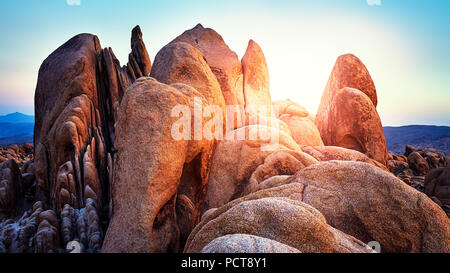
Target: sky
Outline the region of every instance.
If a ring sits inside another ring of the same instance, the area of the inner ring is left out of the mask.
[[[143,37],[152,61],[158,50],[184,31],[193,27],[198,23],[216,30],[230,47],[241,58],[245,52],[249,39],[255,40],[263,50],[268,64],[272,99],[277,100],[288,98],[304,106],[312,113],[316,112],[330,73],[338,56],[348,53],[354,54],[362,60],[368,69],[376,85],[379,103],[377,109],[384,126],[395,126],[415,124],[432,125],[450,125],[450,15],[450,1],[398,0],[273,0],[182,1],[168,0],[163,1],[141,0],[124,1],[120,0],[24,0],[10,1],[0,0],[0,115],[18,111],[33,115],[34,92],[40,65],[49,54],[73,36],[82,33],[92,33],[99,37],[102,47],[112,47],[122,65],[126,63],[130,47],[131,30],[136,24],[141,26]]]

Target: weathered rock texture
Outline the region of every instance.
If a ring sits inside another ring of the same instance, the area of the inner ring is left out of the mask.
[[[323,94],[321,104],[318,112],[326,112],[323,108],[327,108],[335,93],[339,90],[345,87],[348,87],[360,90],[368,96],[375,107],[376,107],[378,103],[376,89],[374,83],[367,69],[360,59],[351,54],[339,56],[332,71]],[[326,118],[325,118],[324,122],[326,122]]]
[[[200,217],[200,207],[202,203],[209,170],[208,162],[212,152],[213,141],[195,140],[189,131],[190,140],[175,140],[172,134],[172,125],[178,120],[178,116],[171,116],[172,108],[178,105],[186,105],[193,112],[194,97],[201,97],[206,106],[206,99],[196,90],[183,84],[165,85],[152,78],[142,78],[129,88],[118,110],[117,133],[115,143],[118,152],[115,159],[114,170],[114,183],[112,188],[113,202],[113,214],[103,247],[104,252],[177,252]]]
[[[292,247],[302,252],[369,252],[366,246],[361,242],[329,226],[321,213],[312,207],[301,201],[303,187],[299,184],[293,184],[260,191],[235,200],[215,210],[203,217],[201,222],[193,231],[189,237],[184,251],[188,253],[198,252],[216,238],[230,234],[249,234],[273,240]]]
[[[450,218],[450,205],[448,201],[449,195],[445,192],[448,192],[448,186],[446,181],[450,179],[450,172],[444,171],[450,164],[449,156],[447,156],[443,153],[439,153],[434,149],[417,149],[410,145],[406,145],[405,152],[401,157],[400,155],[390,154],[388,164],[389,170],[408,185],[426,194],[434,201],[443,208]]]
[[[426,176],[424,186],[426,194],[434,199],[436,198],[444,209],[450,218],[450,165],[445,167],[434,169]]]
[[[16,162],[12,159],[11,159],[3,163],[0,163],[0,221],[6,218],[9,218],[22,208],[23,204],[21,204],[20,199],[23,198],[22,193],[23,189],[20,169]]]
[[[198,26],[182,34],[159,51],[152,67],[139,27],[133,28],[128,65],[121,67],[111,48],[102,49],[97,36],[86,34],[76,35],[50,55],[40,67],[35,97],[34,157],[30,155],[33,145],[0,147],[0,252],[40,253],[95,252],[185,252],[229,253],[270,252],[291,253],[306,252],[359,253],[374,252],[365,244],[371,241],[381,242],[382,252],[450,252],[450,221],[438,204],[449,212],[449,157],[430,149],[418,149],[408,146],[404,156],[388,155],[380,120],[376,110],[377,98],[373,82],[361,61],[350,54],[339,58],[331,75],[316,118],[301,106],[289,100],[271,103],[267,63],[260,47],[251,40],[241,63],[216,31]],[[235,106],[242,119],[227,124],[226,104]],[[386,167],[405,182],[423,181],[416,188],[425,191],[431,198],[408,186],[388,172]],[[242,117],[244,105],[248,112]]]
[[[329,161],[333,160],[348,161],[355,161],[368,163],[372,165],[376,166],[388,172],[388,169],[382,164],[357,151],[340,147],[330,146],[317,146],[313,147],[309,146],[304,146],[300,148],[304,152],[310,155],[319,161]]]
[[[377,96],[375,86],[364,64],[354,55],[348,54],[338,58],[329,79],[321,100],[315,121],[323,140],[324,144],[328,146],[338,146],[353,149],[363,153],[385,165],[387,158],[387,151],[384,134],[382,128],[380,119],[376,110],[377,102]]]
[[[22,164],[32,159],[33,157],[33,145],[31,144],[24,144],[19,146],[17,145],[11,145],[7,147],[0,147],[0,163],[4,162],[10,159],[14,159],[17,163]]]
[[[115,150],[113,146],[114,139],[115,109],[128,86],[137,78],[148,74],[151,68],[150,59],[143,43],[140,28],[136,27],[132,32],[131,44],[132,50],[129,56],[129,64],[125,67],[121,67],[111,48],[102,49],[96,36],[89,34],[82,34],[75,36],[50,55],[41,65],[35,95],[35,111],[36,119],[34,136],[35,150],[35,173],[37,182],[36,193],[37,200],[43,201],[44,206],[55,210],[57,217],[66,205],[79,209],[87,208],[88,200],[92,199],[99,218],[97,222],[100,226],[102,220],[108,222],[109,193],[111,164]],[[51,227],[45,224],[45,233],[41,236],[49,236]],[[45,246],[38,251],[54,251],[53,247]],[[101,235],[97,244],[101,245]],[[93,249],[100,249],[99,245]],[[60,243],[55,239],[54,243]]]
[[[294,182],[304,184],[302,200],[319,210],[325,217],[330,225],[364,242],[377,241],[381,244],[382,252],[442,252],[446,253],[450,251],[450,221],[440,207],[439,207],[425,195],[411,188],[392,175],[366,163],[358,162],[332,161],[313,165],[300,171],[292,178],[285,181],[285,183]]]
[[[180,83],[188,85],[194,88],[205,97],[208,104],[216,106],[220,109],[222,115],[220,119],[223,120],[223,129],[226,130],[226,116],[225,101],[221,91],[221,88],[215,76],[212,72],[208,64],[199,50],[187,43],[181,42],[176,43],[171,43],[161,49],[156,56],[152,70],[151,76],[162,83],[169,84]]]
[[[322,146],[324,145],[318,129],[314,122],[314,117],[302,106],[288,99],[289,100],[278,101],[272,102],[274,111],[279,119],[283,121],[289,128],[292,136],[299,146]]]

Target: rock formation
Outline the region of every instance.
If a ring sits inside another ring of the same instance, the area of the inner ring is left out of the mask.
[[[194,88],[204,96],[208,104],[219,107],[222,113],[223,127],[226,130],[226,116],[225,101],[221,91],[221,88],[215,76],[212,72],[208,64],[205,60],[201,52],[194,47],[187,43],[181,42],[171,43],[161,49],[156,56],[150,76],[162,83],[168,84],[181,83],[188,85]]]
[[[294,248],[302,252],[371,252],[368,248],[361,242],[329,226],[321,213],[312,207],[300,201],[302,189],[299,184],[292,184],[260,191],[232,201],[204,216],[199,224],[195,228],[189,237],[184,252],[198,252],[216,238],[230,234],[248,234],[276,241]]]
[[[239,60],[236,53],[231,50],[225,43],[222,37],[215,31],[209,28],[204,28],[200,23],[197,26],[190,30],[188,30],[173,40],[171,43],[185,42],[198,49],[205,58],[212,71],[215,75],[220,85],[226,105],[245,105],[243,90],[243,75],[241,62]]]
[[[443,153],[439,153],[434,149],[418,149],[408,144],[405,148],[405,152],[403,156],[392,154],[390,154],[388,164],[389,170],[408,185],[426,194],[434,201],[443,208],[447,215],[450,215],[450,206],[448,200],[447,188],[448,186],[446,181],[449,179],[449,172],[445,171],[446,167],[450,166],[449,156],[447,156]]]
[[[141,29],[137,27],[132,30],[131,49],[128,66],[121,67],[111,48],[102,49],[96,36],[89,34],[82,34],[75,36],[51,54],[41,65],[35,95],[35,111],[36,119],[34,137],[35,149],[34,172],[22,174],[25,183],[31,184],[35,174],[36,182],[36,199],[43,202],[42,207],[48,208],[46,215],[51,215],[40,221],[35,240],[35,251],[40,252],[55,252],[65,248],[58,236],[60,214],[67,205],[78,211],[85,211],[90,215],[85,217],[85,222],[91,233],[98,229],[97,234],[91,235],[91,242],[86,245],[85,250],[99,251],[102,241],[101,227],[108,223],[110,175],[113,161],[108,163],[108,159],[113,159],[116,150],[113,146],[114,138],[115,109],[128,86],[137,78],[149,74],[151,67],[150,59],[143,43]],[[74,232],[75,239],[80,240],[80,233]]]
[[[378,101],[375,85],[367,69],[361,60],[352,54],[341,55],[337,60],[328,81],[325,91],[324,91],[318,113],[327,111],[323,109],[328,107],[329,103],[336,92],[344,87],[348,87],[360,90],[369,97],[374,106],[377,107]],[[322,121],[326,123],[326,119]]]
[[[17,145],[11,145],[7,147],[0,147],[0,163],[2,163],[10,159],[14,159],[17,163],[22,164],[32,159],[33,157],[33,145],[31,144],[24,144],[19,146]]]
[[[316,118],[300,105],[289,100],[271,102],[268,69],[261,47],[251,40],[241,62],[214,30],[198,25],[179,36],[159,51],[152,65],[138,26],[132,30],[131,49],[126,66],[121,67],[111,48],[102,49],[96,35],[79,34],[53,52],[40,67],[35,97],[36,122],[33,146],[29,145],[0,148],[0,252],[26,253],[109,252],[298,253],[372,253],[369,242],[378,241],[382,252],[450,252],[450,181],[450,157],[431,149],[417,149],[407,145],[405,155],[388,154],[379,116],[376,110],[377,96],[374,84],[365,66],[353,55],[340,56],[327,83]],[[229,121],[226,104],[235,106],[241,119]],[[244,106],[249,111],[243,116]]]
[[[287,180],[305,185],[302,202],[308,203],[323,213],[330,225],[364,242],[379,241],[384,252],[450,252],[450,221],[442,210],[425,195],[409,187],[392,175],[366,163],[357,162],[331,161],[314,165],[304,169],[297,173],[294,178]]]
[[[325,145],[330,146],[337,146],[355,150],[363,153],[384,165],[387,165],[387,152],[386,143],[382,127],[381,121],[374,105],[368,96],[362,92],[353,88],[346,87],[342,89],[331,91],[327,89],[324,94],[316,118],[316,123]],[[327,92],[332,92],[331,99],[326,96]]]
[[[321,100],[315,121],[323,140],[324,144],[328,146],[337,146],[356,150],[363,153],[385,165],[387,162],[387,152],[386,143],[379,116],[376,110],[377,102],[377,96],[375,86],[364,64],[354,55],[348,54],[338,58],[329,79]]]
[[[244,56],[241,61],[242,63],[244,79],[244,92],[245,106],[250,119],[256,118],[260,116],[270,116],[274,115],[270,93],[269,74],[265,57],[261,48],[254,40],[250,40]]]
[[[221,141],[218,145],[211,160],[211,170],[208,183],[208,189],[203,210],[220,207],[231,200],[241,196],[249,185],[251,176],[258,167],[263,164],[266,158],[271,154],[277,151],[284,150],[299,151],[299,147],[290,136],[286,135],[274,128],[265,126],[251,125],[252,126],[243,127],[229,133],[224,141]],[[279,136],[279,142],[270,146],[270,138],[265,139],[257,138],[253,140],[249,137],[252,134],[256,135],[261,130],[267,131],[267,134]],[[294,173],[298,169],[293,170],[284,170],[284,172]],[[292,160],[298,162],[299,160],[292,156]],[[241,140],[238,136],[242,136]],[[265,144],[267,147],[263,148]]]
[[[201,97],[205,106],[208,102],[198,91],[186,85],[181,84],[165,85],[152,78],[141,78],[128,89],[118,110],[117,133],[115,143],[118,152],[115,158],[114,171],[114,182],[112,190],[113,200],[113,214],[103,247],[104,252],[175,252],[179,250],[181,240],[188,235],[193,227],[199,220],[199,212],[204,196],[204,189],[209,171],[208,161],[212,151],[213,140],[194,140],[194,131],[188,130],[190,140],[175,140],[172,134],[172,126],[177,120],[179,116],[172,116],[172,108],[181,104],[193,110],[194,97]],[[159,66],[156,61],[154,67]]]
[[[300,251],[294,248],[270,239],[260,237],[252,235],[244,234],[233,234],[231,235],[227,235],[217,238],[212,241],[202,249],[202,253],[301,253]]]
[[[424,185],[424,189],[425,193],[429,196],[444,209],[450,218],[450,164],[446,167],[442,167],[434,169],[426,176]]]

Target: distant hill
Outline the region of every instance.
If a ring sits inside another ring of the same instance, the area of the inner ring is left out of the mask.
[[[403,154],[405,151],[405,146],[408,144],[416,147],[417,148],[433,148],[440,152],[450,154],[450,127],[446,126],[436,126],[414,125],[409,126],[397,127],[383,127],[389,152],[397,154]]]
[[[15,124],[20,123],[33,123],[34,125],[35,120],[34,116],[26,115],[21,113],[15,112],[17,113],[14,113],[6,115],[0,115],[0,123],[11,123]]]
[[[16,112],[11,114],[5,115],[0,116],[0,146],[7,146],[12,144],[16,144],[18,145],[26,143],[33,143],[34,120],[34,116],[27,115],[20,113]]]
[[[3,147],[4,147],[15,144],[19,145],[27,143],[33,143],[33,134],[21,134],[23,135],[18,135],[10,137],[2,138],[0,138],[0,146]]]

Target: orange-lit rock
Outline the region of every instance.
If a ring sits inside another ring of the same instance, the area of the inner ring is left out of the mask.
[[[385,138],[380,118],[373,103],[367,95],[356,89],[346,87],[340,90],[336,90],[330,100],[326,100],[325,93],[316,117],[316,123],[321,135],[324,144],[328,146],[337,146],[355,150],[365,154],[369,157],[385,165],[387,164],[387,151]]]
[[[272,103],[270,93],[269,74],[265,57],[262,50],[258,44],[252,40],[250,40],[244,56],[242,59],[242,64],[244,76],[244,96],[246,108],[253,107],[253,109],[246,109],[249,115],[251,116],[259,114],[267,116],[273,115]]]

